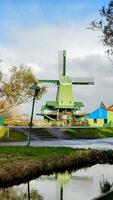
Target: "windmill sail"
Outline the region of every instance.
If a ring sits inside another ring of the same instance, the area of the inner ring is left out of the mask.
[[[66,76],[66,52],[64,49],[63,51],[59,51],[58,53],[59,67],[59,78],[60,80],[61,76]]]
[[[94,85],[94,78],[90,77],[86,78],[72,78],[72,84],[77,85]]]
[[[57,84],[58,82],[58,80],[56,80],[48,79],[50,80],[46,79],[40,79],[39,82],[46,83],[50,83]]]

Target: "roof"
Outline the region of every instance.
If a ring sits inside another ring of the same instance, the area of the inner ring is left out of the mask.
[[[113,112],[113,108],[106,107],[106,110],[111,111]]]
[[[99,107],[99,108],[85,117],[88,119],[107,119],[107,117],[108,111],[105,109],[101,107]]]
[[[111,111],[113,112],[113,105],[108,106],[110,107],[105,107],[106,110]]]

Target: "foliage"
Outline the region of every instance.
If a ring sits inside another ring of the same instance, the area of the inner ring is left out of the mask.
[[[0,102],[0,112],[5,112],[9,111],[10,108],[15,107],[21,104],[26,103],[30,101],[32,96],[33,96],[30,89],[31,85],[32,85],[37,82],[37,78],[36,77],[33,73],[30,67],[25,66],[21,66],[17,67],[16,66],[12,66],[9,71],[9,75],[8,77],[4,76],[6,75],[2,76],[1,82],[0,97],[1,97]],[[39,93],[37,97],[38,100],[45,92],[45,89],[43,86]]]
[[[87,119],[83,118],[74,118],[73,120],[69,122],[66,120],[57,120],[51,121],[53,120],[49,121],[48,125],[51,126],[63,126],[61,127],[66,126],[89,126],[89,123]]]
[[[89,126],[89,123],[87,119],[83,118],[75,118],[72,124],[72,126]]]
[[[8,126],[28,126],[29,122],[30,119],[23,119],[19,118],[21,119],[6,119],[5,121],[5,125]]]
[[[97,21],[95,20],[90,23],[90,28],[93,30],[98,30],[102,33],[101,36],[101,41],[102,41],[104,45],[108,47],[108,50],[106,51],[108,54],[109,55],[113,55],[113,0],[110,0],[110,1],[107,7],[102,7],[102,9],[100,11],[100,16],[103,18],[99,21]]]

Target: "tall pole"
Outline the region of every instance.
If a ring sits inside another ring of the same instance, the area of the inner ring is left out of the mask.
[[[32,107],[32,109],[30,121],[29,131],[28,140],[28,146],[30,146],[31,136],[32,131],[32,127],[33,123],[32,125],[33,120],[34,108],[36,96],[36,90],[33,98]]]

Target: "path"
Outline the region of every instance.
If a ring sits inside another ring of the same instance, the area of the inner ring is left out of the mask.
[[[69,140],[62,140],[58,139],[54,140],[32,140],[31,142],[31,146],[42,146],[63,147],[81,148],[85,148],[88,149],[86,148],[103,149],[113,149],[113,138],[105,138],[101,139],[93,139],[89,140],[85,139]],[[27,141],[25,142],[0,142],[0,146],[23,146],[27,145]]]

